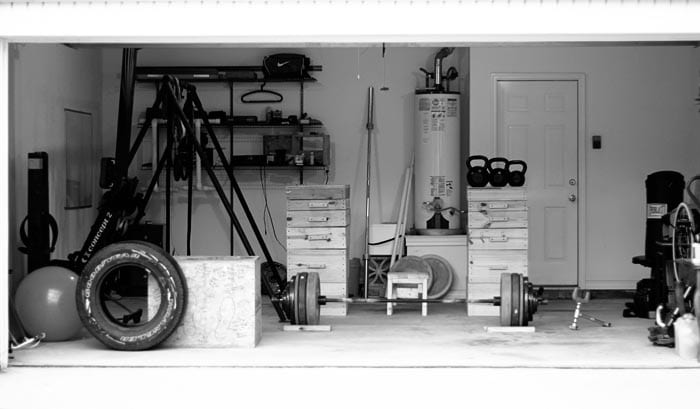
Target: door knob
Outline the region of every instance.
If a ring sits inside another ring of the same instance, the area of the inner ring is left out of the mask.
[[[568,198],[569,201],[574,202],[575,202],[577,198],[575,194],[570,194]]]

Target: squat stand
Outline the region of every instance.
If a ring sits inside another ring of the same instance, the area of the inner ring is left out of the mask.
[[[227,159],[219,142],[193,85],[180,82],[174,77],[164,76],[151,110],[147,111],[146,121],[134,141],[133,145],[129,145],[129,134],[118,135],[118,147],[114,166],[101,181],[101,186],[110,190],[103,195],[99,208],[99,213],[82,248],[69,256],[69,260],[65,264],[74,271],[81,272],[94,253],[106,245],[119,241],[129,225],[136,223],[145,215],[145,210],[154,191],[161,173],[166,168],[166,190],[168,190],[170,162],[176,147],[182,147],[199,156],[202,167],[207,173],[248,255],[252,256],[256,254],[239,220],[234,212],[233,207],[213,169],[213,165],[196,136],[194,122],[195,112],[200,115],[246,217],[272,273],[272,280],[264,274],[260,278],[281,321],[289,320],[281,304],[282,293],[287,284],[281,277],[241,190],[233,174],[233,167]],[[155,112],[164,112],[168,122],[166,146],[153,175],[144,194],[136,193],[138,182],[137,178],[129,178],[125,172],[135,157],[143,140],[155,117]],[[182,107],[177,96],[184,92],[187,96]],[[191,218],[187,217],[188,232],[191,228]],[[187,168],[191,170],[192,163],[186,163]],[[166,192],[166,201],[170,195]],[[189,172],[189,179],[194,176]]]
[[[281,305],[280,293],[286,285],[282,280],[242,192],[233,174],[233,168],[227,159],[225,154],[208,119],[202,104],[193,85],[181,82],[169,76],[164,76],[157,98],[150,112],[157,112],[157,107],[165,111],[169,120],[184,127],[184,134],[180,141],[176,141],[171,131],[174,127],[168,125],[168,137],[164,153],[159,161],[145,194],[142,204],[139,208],[139,216],[143,215],[165,163],[171,155],[175,143],[189,145],[199,157],[203,168],[206,172],[229,216],[248,255],[255,255],[253,248],[245,233],[241,224],[233,210],[232,202],[228,199],[222,186],[213,169],[213,164],[207,156],[202,146],[195,136],[194,117],[195,109],[200,116],[224,168],[236,195],[259,245],[270,267],[276,287],[265,275],[261,276],[261,280],[281,321],[286,321],[287,317]],[[147,115],[146,120],[138,135],[129,153],[128,162],[132,161],[151,123],[152,115]],[[184,104],[184,109],[180,106],[174,88],[179,86],[187,95]],[[188,216],[188,231],[190,231],[191,220]],[[190,181],[193,176],[190,171]],[[192,190],[188,189],[190,196]]]
[[[578,319],[581,317],[597,323],[604,327],[610,327],[612,326],[610,322],[604,321],[585,313],[581,312],[581,305],[590,301],[590,291],[584,291],[584,297],[579,297],[579,290],[580,290],[577,286],[573,291],[572,295],[572,299],[577,303],[576,308],[574,314],[573,321],[569,328],[573,330],[578,330]]]

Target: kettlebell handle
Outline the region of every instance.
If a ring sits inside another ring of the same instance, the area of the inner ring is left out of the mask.
[[[506,158],[502,157],[495,157],[490,159],[487,163],[487,167],[489,170],[493,170],[492,164],[495,163],[504,163],[506,167],[503,169],[507,171],[508,161]]]
[[[521,160],[513,160],[509,161],[506,168],[510,171],[510,167],[513,165],[519,165],[522,167],[522,171],[521,171],[523,174],[526,173],[527,169],[527,165],[525,161]]]
[[[476,160],[480,160],[484,162],[484,166],[486,166],[488,162],[488,158],[486,156],[482,155],[472,155],[474,156],[469,156],[469,157],[466,164],[468,170],[471,170],[473,167],[471,163],[472,161]]]

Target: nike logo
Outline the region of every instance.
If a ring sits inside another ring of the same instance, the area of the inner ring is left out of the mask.
[[[278,68],[286,65],[291,61],[287,61],[279,63],[278,61],[277,66]]]

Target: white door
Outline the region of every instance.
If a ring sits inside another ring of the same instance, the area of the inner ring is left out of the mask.
[[[529,211],[529,251],[528,274],[534,285],[577,285],[578,279],[578,81],[503,81],[497,82],[497,154],[510,159],[523,159],[527,162],[526,182]]]

